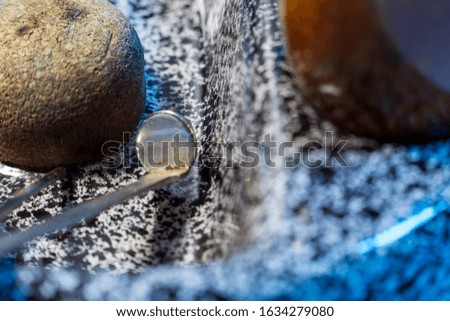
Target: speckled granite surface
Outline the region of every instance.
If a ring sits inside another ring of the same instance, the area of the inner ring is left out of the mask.
[[[415,208],[450,184],[450,150],[448,140],[420,146],[380,145],[360,138],[343,136],[304,102],[293,81],[285,56],[278,18],[277,3],[273,0],[175,0],[121,0],[114,2],[135,26],[144,46],[147,66],[149,110],[168,109],[178,111],[192,120],[202,144],[199,161],[205,164],[218,153],[216,142],[259,140],[269,132],[277,142],[294,140],[296,150],[311,139],[327,144],[325,131],[333,131],[335,138],[349,140],[343,155],[349,166],[277,168],[263,166],[247,169],[238,166],[210,168],[205,166],[194,169],[185,181],[115,207],[101,215],[96,221],[52,238],[40,238],[27,245],[17,256],[4,261],[0,272],[4,277],[0,294],[2,298],[118,300],[184,299],[450,299],[449,223],[447,213],[443,213],[420,229],[391,246],[366,255],[357,254],[356,246],[359,241],[384,230],[413,214]],[[24,228],[47,216],[133,181],[144,173],[130,151],[129,169],[105,170],[98,165],[72,170],[70,179],[36,197],[12,214],[7,229]],[[1,176],[0,201],[5,201],[10,191],[32,180],[32,173],[17,177]]]

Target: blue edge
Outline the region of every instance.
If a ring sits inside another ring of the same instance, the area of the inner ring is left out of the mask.
[[[23,292],[18,287],[16,283],[16,265],[13,258],[8,258],[0,260],[0,300],[4,301],[5,300],[13,300],[17,301],[24,300],[25,296]]]

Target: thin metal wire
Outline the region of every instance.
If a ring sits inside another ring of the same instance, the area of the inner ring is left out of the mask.
[[[195,139],[195,132],[190,122],[180,115],[169,111],[160,111],[152,114],[141,124],[136,142],[145,146],[146,141],[138,141],[148,139],[162,142],[166,140],[173,141],[173,135],[177,128],[188,136],[192,145],[185,156],[185,165],[178,165],[170,163],[165,168],[154,168],[145,161],[146,152],[150,152],[144,149],[144,153],[138,154],[141,164],[148,169],[149,173],[136,182],[110,193],[83,203],[49,219],[22,232],[16,232],[0,238],[0,257],[20,248],[26,243],[37,237],[77,226],[84,222],[89,223],[102,212],[117,204],[122,203],[129,199],[158,188],[162,186],[179,180],[188,174],[196,158]],[[22,204],[27,198],[38,193],[44,188],[67,174],[65,168],[57,168],[32,184],[15,193],[15,195],[0,212],[0,223],[4,220],[11,211]],[[160,117],[166,121],[148,121],[154,117]],[[174,155],[166,155],[169,160],[175,160]],[[156,131],[159,135],[151,135]]]
[[[0,209],[0,224],[5,222],[9,214],[19,207],[26,201],[30,198],[38,194],[45,188],[56,183],[59,179],[60,180],[67,176],[67,170],[63,167],[58,167],[27,186],[14,192],[11,197]]]

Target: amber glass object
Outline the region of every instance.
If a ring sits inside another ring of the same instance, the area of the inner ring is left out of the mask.
[[[436,0],[280,0],[280,10],[289,56],[302,91],[317,109],[342,128],[359,135],[368,136],[383,140],[400,140],[413,141],[434,139],[449,136],[450,110],[450,1]]]

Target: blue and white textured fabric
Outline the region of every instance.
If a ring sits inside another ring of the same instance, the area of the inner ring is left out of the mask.
[[[177,111],[192,120],[201,144],[199,163],[214,159],[219,151],[217,143],[261,141],[267,133],[277,142],[294,141],[293,152],[300,151],[307,142],[315,141],[327,146],[326,152],[315,156],[329,159],[333,143],[327,137],[331,131],[335,140],[348,140],[342,155],[349,165],[286,168],[281,162],[274,168],[263,165],[252,168],[244,168],[234,163],[215,166],[197,166],[184,181],[117,206],[101,214],[96,221],[52,237],[41,237],[26,245],[17,256],[4,259],[0,269],[0,297],[10,299],[153,300],[182,299],[272,299],[450,299],[450,253],[448,208],[442,208],[418,229],[405,229],[405,237],[397,240],[395,235],[403,232],[392,228],[429,208],[445,197],[450,181],[450,141],[440,141],[424,145],[381,145],[372,141],[342,134],[309,106],[296,86],[286,59],[276,0],[117,0],[112,2],[128,17],[140,36],[145,52],[148,93],[148,112],[161,109]],[[144,174],[131,150],[126,168],[114,170],[102,168],[99,164],[71,170],[69,179],[35,197],[12,214],[7,223],[8,229],[25,228],[76,204],[114,190],[135,180]],[[4,203],[11,191],[33,181],[33,174],[10,176],[3,174],[0,178],[0,201]],[[377,234],[383,236],[368,243],[359,243]],[[361,244],[366,244],[366,251],[361,251]]]

